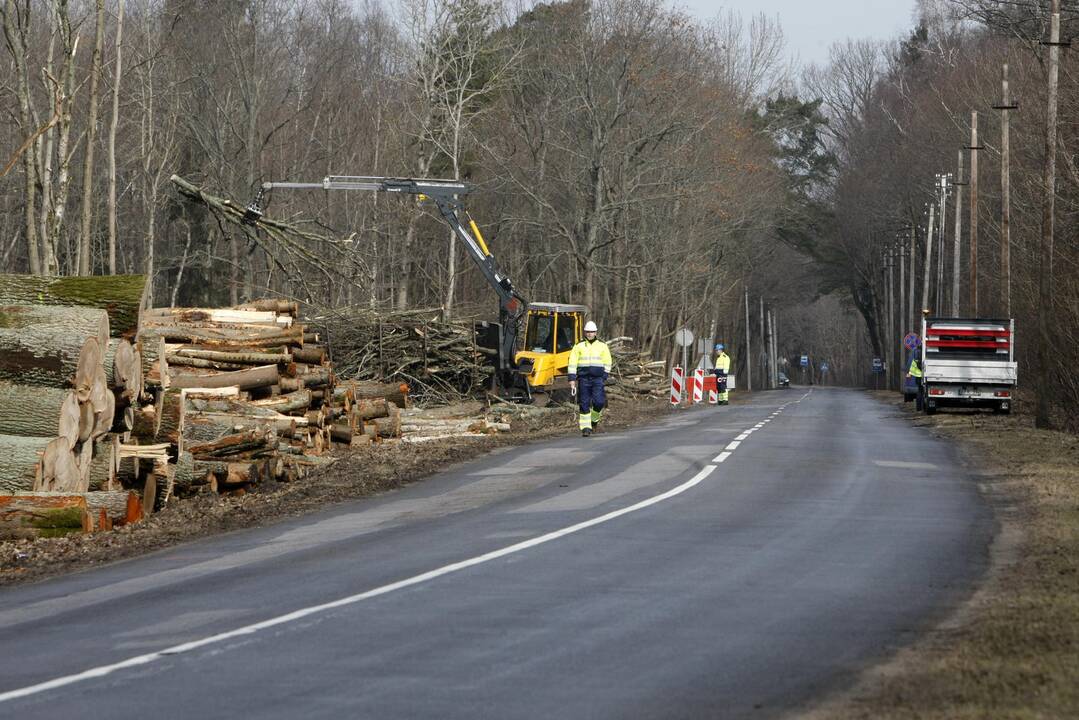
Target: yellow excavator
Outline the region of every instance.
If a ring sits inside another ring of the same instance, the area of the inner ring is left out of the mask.
[[[553,399],[560,400],[570,397],[567,371],[570,351],[583,337],[583,327],[588,310],[586,306],[555,303],[529,303],[514,288],[510,278],[499,269],[475,221],[468,217],[467,228],[459,213],[467,214],[460,198],[470,192],[472,186],[456,180],[351,176],[329,176],[318,182],[267,182],[262,184],[255,198],[245,209],[243,221],[254,226],[262,216],[265,193],[277,189],[358,190],[406,194],[434,202],[443,218],[462,242],[468,253],[499,297],[499,321],[476,323],[476,344],[488,350],[493,360],[492,389],[508,399],[545,405]],[[517,348],[521,324],[525,328],[523,348]]]

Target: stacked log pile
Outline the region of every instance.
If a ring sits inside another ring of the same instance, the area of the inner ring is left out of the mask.
[[[141,518],[138,497],[122,491],[116,478],[120,437],[130,429],[142,390],[141,362],[130,340],[137,325],[145,284],[142,276],[118,276],[111,278],[54,278],[0,274],[0,528],[23,527],[58,533],[71,529],[74,517],[78,529],[99,529]],[[67,518],[57,526],[56,517]]]
[[[332,461],[329,452],[335,448],[374,443],[401,436],[400,411],[410,403],[407,384],[360,381],[340,383],[319,335],[300,322],[296,303],[277,300],[261,300],[245,305],[224,309],[170,308],[149,309],[143,315],[138,336],[146,382],[154,399],[135,416],[131,444],[120,446],[121,477],[146,475],[144,499],[160,504],[171,497],[210,492],[239,494],[266,480],[291,481],[303,477],[309,470]]]
[[[436,310],[380,313],[361,307],[348,307],[324,311],[311,322],[333,347],[335,367],[342,376],[362,380],[382,380],[408,383],[417,402],[430,404],[453,402],[482,391],[489,380],[490,367],[486,349],[476,346],[472,323],[438,321]]]

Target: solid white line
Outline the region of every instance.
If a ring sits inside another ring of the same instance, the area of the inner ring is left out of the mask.
[[[740,445],[740,441],[731,441],[726,447],[725,450],[731,451],[736,450],[739,445]]]
[[[713,462],[717,463],[721,463],[725,461],[731,454],[731,452],[724,451],[714,458]]]
[[[651,506],[678,495],[697,485],[716,469],[716,465],[707,465],[689,480],[665,492],[618,510],[541,536],[360,593],[322,604],[300,609],[280,616],[201,639],[177,645],[155,652],[134,657],[115,663],[92,668],[75,674],[60,677],[33,685],[0,693],[0,703],[59,688],[89,679],[103,677],[119,670],[148,664],[169,656],[185,653],[196,649],[284,624],[329,610],[353,604],[425,582],[549,542]]]

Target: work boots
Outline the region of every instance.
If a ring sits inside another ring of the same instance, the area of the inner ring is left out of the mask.
[[[584,428],[586,429],[582,429],[581,433],[583,437],[590,437],[592,433],[592,429],[590,428]]]

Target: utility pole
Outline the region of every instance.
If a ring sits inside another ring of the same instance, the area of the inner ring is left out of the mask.
[[[971,154],[970,169],[970,298],[970,311],[972,317],[977,317],[979,313],[978,304],[978,162],[978,151],[985,147],[978,144],[978,114],[975,110],[972,114],[971,127],[971,144],[969,148]]]
[[[939,315],[943,313],[944,258],[945,226],[947,200],[952,179],[951,173],[937,174],[937,184],[939,204],[939,215],[937,245],[937,252],[938,256],[934,313]]]
[[[934,242],[935,218],[935,204],[930,204],[928,231],[926,237],[925,264],[924,265],[921,304],[920,310],[928,309],[929,300],[929,291],[932,263],[932,250]]]
[[[894,311],[895,307],[894,298],[894,264],[895,248],[894,244],[887,247],[885,259],[887,272],[887,307],[888,311],[886,324],[888,336],[887,355],[889,365],[888,370],[889,388],[893,379],[895,364],[895,329],[894,324],[895,320]]]
[[[773,310],[771,313],[772,355],[773,359],[773,388],[777,386],[778,382],[778,317],[777,312]]]
[[[1008,64],[1004,63],[1002,67],[1002,102],[993,108],[1001,111],[1001,191],[1002,195],[1001,218],[1001,259],[1000,304],[1005,318],[1011,318],[1010,261],[1010,123],[1009,118],[1010,110],[1018,109],[1018,105],[1011,103],[1009,97]]]
[[[907,309],[907,319],[912,329],[921,326],[917,322],[914,313],[914,301],[916,269],[916,245],[917,229],[914,225],[910,227],[909,234],[910,245],[909,252],[908,304]]]
[[[749,291],[747,286],[745,293],[746,350],[747,391],[752,392],[752,366],[750,321],[749,302]]]
[[[760,336],[761,342],[759,356],[763,361],[761,368],[762,372],[761,378],[765,378],[768,374],[768,367],[767,350],[768,346],[767,339],[767,330],[765,320],[765,309],[763,297],[762,295],[759,302],[760,308]],[[767,381],[762,381],[761,384],[762,389],[767,389]]]
[[[769,308],[766,315],[767,327],[767,348],[766,352],[768,357],[768,389],[775,389],[776,385],[776,371],[774,345],[774,336],[773,311]]]
[[[1047,105],[1044,178],[1043,185],[1043,210],[1039,267],[1039,289],[1038,324],[1039,328],[1036,427],[1049,428],[1049,404],[1050,382],[1049,378],[1050,326],[1055,319],[1053,291],[1053,269],[1057,132],[1058,88],[1060,49],[1060,0],[1051,0]]]
[[[904,335],[909,331],[907,324],[907,320],[903,319],[903,315],[906,304],[905,263],[905,255],[906,247],[903,236],[897,234],[896,241],[896,257],[899,267],[899,305],[898,309],[900,322]],[[901,346],[898,350],[898,356],[896,364],[897,370],[897,374],[902,378],[903,362],[903,350]]]
[[[964,161],[962,148],[958,152],[957,174],[952,186],[956,188],[953,261],[952,274],[951,317],[958,317],[960,313],[960,291],[962,216],[962,200],[963,194],[960,188],[966,185],[963,180]]]

